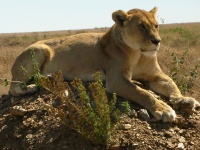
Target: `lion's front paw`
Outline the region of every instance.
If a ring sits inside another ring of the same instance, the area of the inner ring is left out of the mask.
[[[175,112],[170,106],[165,103],[161,101],[159,101],[156,105],[155,111],[152,112],[152,113],[157,120],[162,120],[164,122],[174,122],[176,117],[176,113]]]
[[[200,107],[200,103],[198,101],[191,97],[181,97],[179,98],[170,98],[170,102],[173,104],[173,108],[175,109],[179,109],[187,112],[190,114],[194,113],[196,110],[197,109],[199,109]]]

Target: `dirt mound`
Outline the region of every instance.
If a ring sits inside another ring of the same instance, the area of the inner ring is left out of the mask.
[[[40,149],[62,149],[76,150],[86,149],[88,150],[107,149],[98,145],[92,145],[87,141],[78,133],[67,128],[66,125],[62,124],[60,119],[52,116],[45,109],[45,104],[51,103],[51,95],[43,91],[41,91],[35,95],[16,98],[9,95],[3,95],[0,100],[0,145],[1,149],[17,150]],[[199,149],[200,145],[200,113],[191,116],[187,116],[178,112],[179,118],[176,123],[164,123],[155,121],[155,119],[150,116],[149,121],[145,121],[145,117],[141,117],[137,112],[142,108],[135,103],[131,103],[132,114],[128,115],[122,115],[117,129],[113,134],[107,148],[112,150],[121,149],[135,149],[142,150],[147,149],[151,150],[160,149]],[[15,108],[18,106],[25,112],[18,116],[12,115],[12,110],[10,113],[10,108]]]

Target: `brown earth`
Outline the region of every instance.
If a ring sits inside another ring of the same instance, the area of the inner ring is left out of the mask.
[[[65,124],[62,124],[60,119],[49,114],[45,109],[44,105],[53,103],[50,100],[52,95],[43,90],[38,93],[30,96],[26,96],[18,98],[13,97],[10,95],[3,95],[0,100],[0,147],[4,150],[11,150],[48,149],[85,150],[110,149],[114,150],[129,149],[145,150],[180,149],[195,150],[200,149],[200,111],[191,116],[178,112],[178,120],[174,123],[165,123],[156,121],[152,116],[148,122],[138,115],[137,111],[142,108],[135,103],[131,103],[131,109],[136,112],[129,115],[122,115],[115,132],[113,134],[107,147],[103,147],[99,145],[93,145],[87,141],[77,132],[69,129]],[[18,115],[10,110],[14,106],[22,106],[23,109],[29,111],[21,116],[15,116]],[[118,97],[118,101],[122,101],[122,99]],[[124,130],[123,125],[128,128]]]

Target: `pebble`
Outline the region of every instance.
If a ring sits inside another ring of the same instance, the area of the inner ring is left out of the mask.
[[[175,145],[171,142],[167,142],[167,147],[171,149],[174,149]]]
[[[167,131],[165,131],[164,134],[164,136],[168,138],[173,137],[173,132]]]
[[[68,98],[69,94],[68,90],[66,90],[64,91],[65,95],[66,96],[67,96]]]
[[[170,132],[174,132],[174,130],[173,129],[169,129]]]
[[[137,133],[136,136],[139,137],[141,135]]]
[[[30,134],[26,135],[27,140],[28,139],[30,139],[34,136],[31,134]]]
[[[194,110],[190,108],[181,108],[181,112],[182,111],[190,115],[194,114],[195,110]]]
[[[153,129],[149,126],[146,127],[150,130]]]
[[[38,124],[40,125],[42,125],[45,124],[41,121],[40,120]]]
[[[1,129],[0,131],[2,131],[8,128],[7,124],[6,126],[5,124]]]
[[[138,115],[144,119],[145,121],[149,122],[151,118],[150,118],[149,114],[146,109],[141,109],[138,111]]]
[[[40,98],[37,98],[37,101],[42,102],[44,102],[42,98],[38,97]]]
[[[137,117],[137,112],[133,109],[132,109],[129,114],[131,118],[132,117]]]
[[[27,110],[22,108],[22,106],[14,106],[10,108],[10,114],[14,116],[25,116],[27,112]]]
[[[124,113],[123,112],[120,116],[120,119],[122,119],[128,116]]]
[[[190,145],[194,145],[194,142],[190,141],[189,143]]]
[[[152,150],[154,149],[150,146],[148,146],[148,150]]]
[[[61,105],[61,103],[59,99],[56,99],[52,101],[52,106],[56,108],[57,107]]]
[[[129,124],[125,124],[124,127],[126,130],[131,128],[131,125]]]
[[[178,140],[180,141],[178,142],[184,143],[185,142],[185,138],[181,136]]]
[[[187,132],[186,131],[185,129],[181,129],[180,131],[179,129],[179,134],[182,135],[183,135]]]
[[[132,127],[131,124],[122,124],[120,127],[119,125],[119,129],[124,130],[132,129],[130,128]]]
[[[52,107],[48,104],[44,104],[43,107],[44,110],[48,110]]]
[[[180,130],[180,128],[176,127],[174,129],[175,132],[179,132]]]
[[[179,149],[183,150],[184,148],[184,144],[183,143],[179,143],[177,147],[177,149]]]

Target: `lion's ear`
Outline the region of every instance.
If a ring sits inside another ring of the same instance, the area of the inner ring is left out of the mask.
[[[159,8],[155,7],[153,9],[149,11],[151,13],[155,15],[153,16],[155,16],[158,9]]]
[[[121,27],[125,25],[125,23],[127,20],[128,14],[125,12],[121,10],[119,10],[112,13],[112,18],[115,22],[115,23]]]

